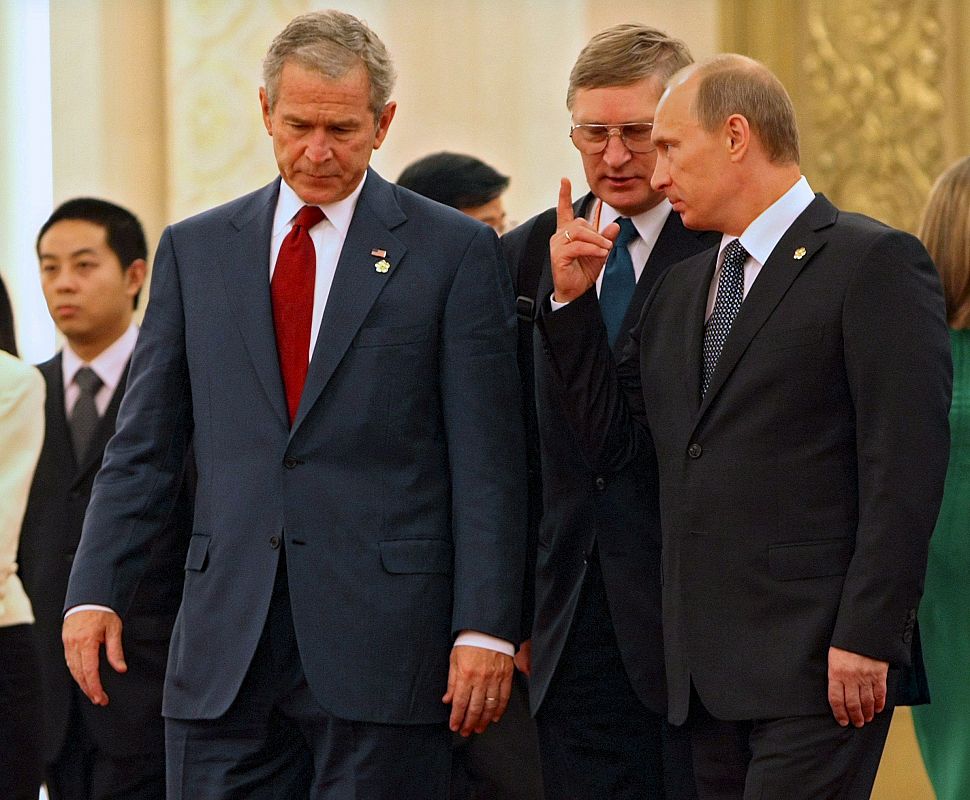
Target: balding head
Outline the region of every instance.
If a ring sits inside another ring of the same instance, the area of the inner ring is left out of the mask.
[[[704,129],[710,132],[718,130],[732,114],[739,114],[747,120],[752,132],[757,138],[770,161],[780,164],[799,164],[799,137],[794,108],[788,93],[775,75],[759,61],[737,54],[722,54],[682,69],[669,80],[668,87],[674,87],[690,79],[697,84],[691,111]]]

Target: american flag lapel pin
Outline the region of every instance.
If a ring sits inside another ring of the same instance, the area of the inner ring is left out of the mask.
[[[380,260],[376,262],[374,266],[376,272],[383,274],[388,272],[391,266],[389,262],[386,259],[387,252],[383,249],[377,248],[371,249],[371,256],[377,257]]]

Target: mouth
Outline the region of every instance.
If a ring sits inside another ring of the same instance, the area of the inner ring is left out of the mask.
[[[617,176],[605,175],[604,180],[613,186],[617,187],[628,186],[639,179],[634,176]]]
[[[54,307],[56,314],[60,317],[68,318],[77,314],[79,310],[79,307],[72,305],[62,305]]]

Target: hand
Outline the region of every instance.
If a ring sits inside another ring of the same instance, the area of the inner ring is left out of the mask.
[[[550,240],[550,254],[555,291],[554,298],[557,302],[569,302],[580,296],[594,285],[619,232],[619,225],[615,223],[608,225],[601,236],[584,218],[576,219],[573,212],[570,180],[562,178],[557,211],[557,230]]]
[[[513,660],[516,669],[527,677],[531,676],[531,639],[527,639],[521,643],[520,647]]]
[[[74,613],[65,618],[62,629],[62,636],[67,664],[73,677],[89,700],[95,705],[107,706],[109,699],[102,686],[99,673],[100,646],[104,644],[108,662],[117,673],[127,672],[122,645],[122,621],[115,612],[96,610],[87,610]]]
[[[828,700],[836,720],[843,727],[851,723],[858,728],[871,721],[875,715],[884,709],[887,696],[887,685],[888,663],[830,646],[828,657]]]
[[[473,732],[482,733],[491,722],[498,722],[504,713],[510,697],[513,672],[513,658],[497,651],[473,646],[459,645],[452,648],[447,691],[442,700],[453,705],[449,723],[450,729],[466,737]]]

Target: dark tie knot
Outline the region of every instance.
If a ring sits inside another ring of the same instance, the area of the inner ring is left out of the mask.
[[[615,221],[620,225],[620,230],[614,245],[616,247],[626,246],[639,235],[638,231],[631,219],[624,217],[620,217]]]
[[[318,206],[304,205],[297,214],[292,227],[299,227],[307,231],[321,221],[325,216],[323,211]]]
[[[93,397],[103,385],[101,378],[96,374],[92,368],[86,366],[80,368],[74,377],[74,381],[79,388],[82,395]]]

